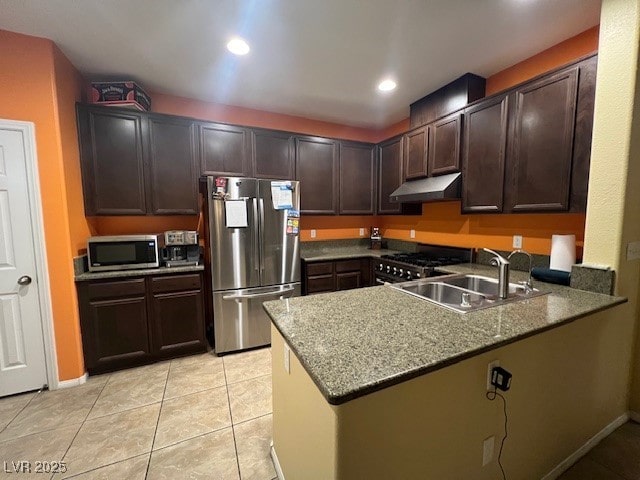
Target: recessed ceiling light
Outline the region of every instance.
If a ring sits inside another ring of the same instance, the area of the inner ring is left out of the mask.
[[[241,38],[236,37],[232,39],[227,43],[227,49],[232,53],[236,55],[245,55],[251,50],[247,42]]]
[[[397,85],[395,81],[391,79],[385,79],[378,84],[378,90],[382,92],[386,92],[393,91],[396,87]]]

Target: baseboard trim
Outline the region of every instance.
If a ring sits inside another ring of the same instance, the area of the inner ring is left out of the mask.
[[[640,423],[640,413],[632,411],[629,411],[629,419],[637,423]]]
[[[270,451],[271,457],[273,461],[274,467],[276,471],[277,476],[279,480],[285,480],[285,478],[280,464],[272,441],[270,445]]]
[[[582,446],[559,464],[540,480],[555,480],[585,455],[601,441],[619,427],[628,421],[634,415],[640,418],[640,415],[633,412],[628,412],[617,418],[592,437]]]
[[[59,389],[68,388],[81,385],[86,383],[88,378],[88,374],[86,371],[82,376],[74,379],[59,381],[58,382],[56,389]]]

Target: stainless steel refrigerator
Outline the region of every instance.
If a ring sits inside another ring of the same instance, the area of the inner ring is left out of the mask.
[[[236,177],[206,177],[206,183],[208,228],[206,241],[210,259],[208,268],[213,296],[213,318],[214,348],[217,354],[270,344],[270,320],[262,306],[263,301],[300,295],[299,215],[300,202],[299,181],[275,181]]]

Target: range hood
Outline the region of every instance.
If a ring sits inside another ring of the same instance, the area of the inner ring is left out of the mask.
[[[415,180],[410,180],[405,182],[390,195],[390,201],[396,203],[418,203],[443,200],[456,199],[460,198],[461,173],[454,173],[445,175]]]

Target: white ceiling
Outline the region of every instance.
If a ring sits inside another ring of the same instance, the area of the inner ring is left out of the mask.
[[[411,103],[468,71],[486,77],[599,23],[600,0],[0,0],[0,28],[52,39],[84,75],[98,79],[136,79],[149,90],[215,102],[368,127],[383,127],[407,117]],[[226,43],[233,34],[246,38],[252,51],[244,57],[236,57],[225,50]],[[383,96],[376,91],[376,84],[385,76],[393,76],[399,85],[395,92]]]

